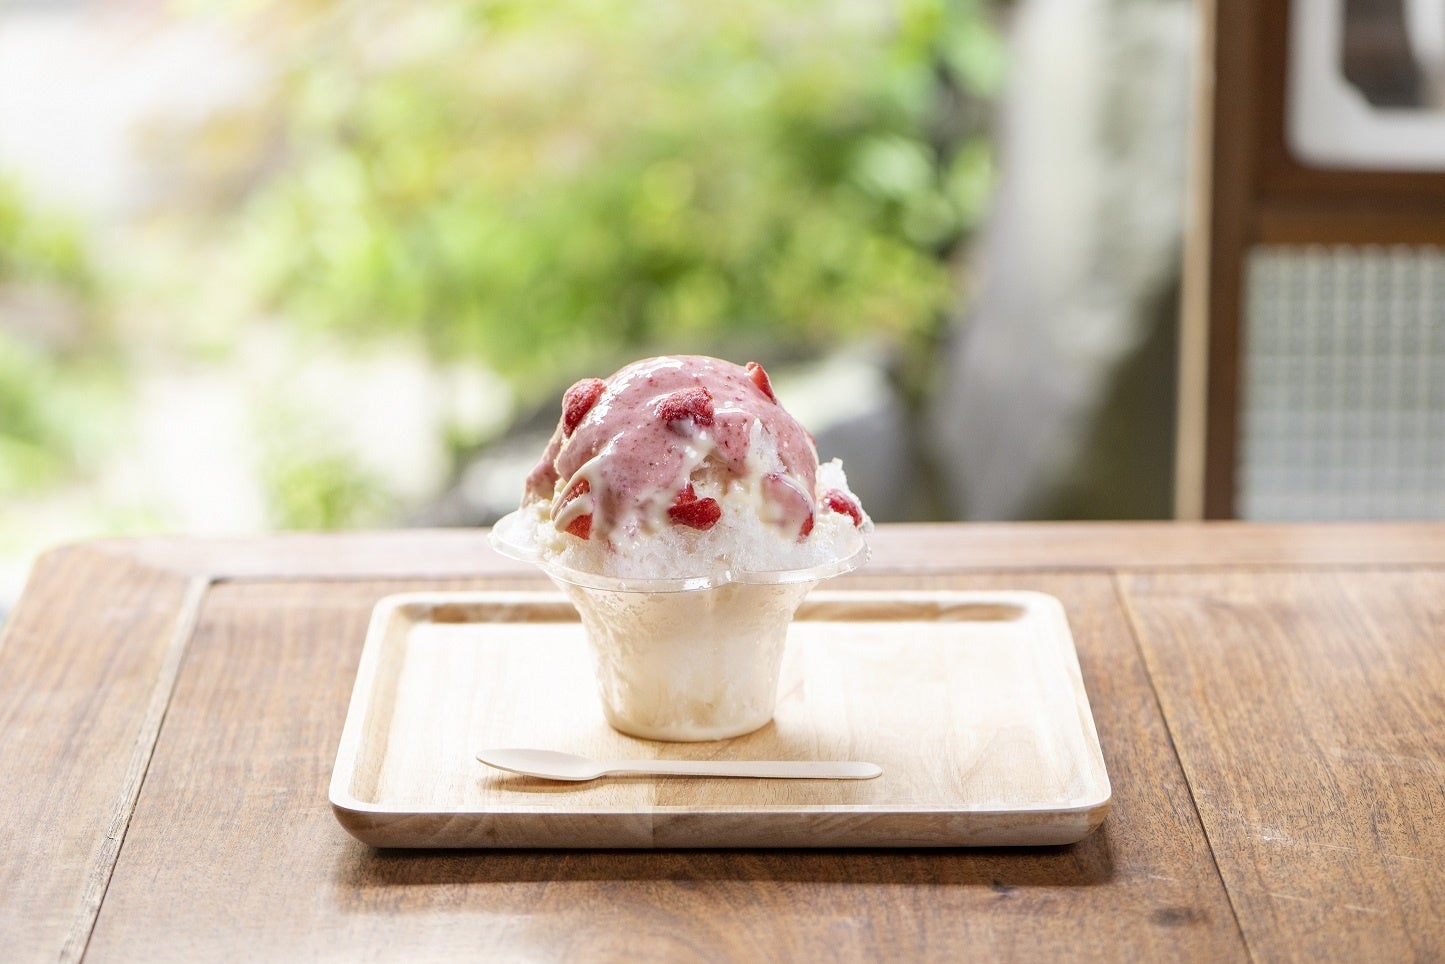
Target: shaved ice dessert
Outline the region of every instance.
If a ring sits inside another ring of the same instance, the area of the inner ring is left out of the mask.
[[[582,379],[565,392],[559,423],[540,460],[528,477],[521,507],[494,526],[491,543],[503,554],[537,563],[568,595],[581,615],[596,660],[604,713],[612,726],[637,737],[670,740],[721,739],[753,731],[771,720],[786,629],[802,599],[820,580],[854,568],[866,559],[865,534],[873,527],[836,460],[819,465],[812,435],[780,406],[764,368],[700,356],[666,356],[638,361],[603,379]]]

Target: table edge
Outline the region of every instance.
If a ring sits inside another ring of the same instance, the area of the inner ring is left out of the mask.
[[[1445,522],[1381,522],[1277,523],[1160,521],[1128,522],[896,523],[880,525],[869,540],[874,556],[863,571],[871,575],[981,570],[1204,568],[1250,566],[1334,567],[1351,566],[1445,566]],[[325,533],[295,532],[233,537],[141,536],[87,540],[59,545],[46,553],[95,552],[186,577],[218,580],[467,577],[531,577],[537,570],[495,553],[486,543],[486,529],[416,529]]]

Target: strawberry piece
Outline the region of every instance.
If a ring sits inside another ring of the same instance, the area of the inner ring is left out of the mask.
[[[570,436],[586,415],[592,408],[605,390],[605,384],[601,379],[591,378],[578,381],[567,390],[563,399],[563,436]]]
[[[583,540],[589,540],[593,518],[590,513],[578,516],[565,526],[564,531]],[[563,497],[557,508],[558,513],[569,504],[590,491],[590,482],[586,479],[582,479],[567,492]]]
[[[778,399],[771,385],[770,379],[763,367],[758,363],[749,361],[745,367],[747,375],[757,388],[771,400],[776,403]]]
[[[666,396],[659,402],[657,410],[658,417],[671,425],[685,419],[690,420],[698,426],[711,426],[714,422],[714,408],[712,396],[704,387],[698,386],[677,391]]]
[[[711,498],[698,499],[693,484],[689,482],[678,492],[673,506],[669,508],[668,513],[673,522],[704,531],[711,528],[720,519],[721,509],[718,502]]]
[[[674,523],[687,526],[700,531],[705,531],[713,527],[719,520],[722,514],[720,506],[716,499],[711,498],[695,499],[685,502],[680,501],[668,509],[668,515]]]
[[[840,490],[833,489],[827,491],[823,497],[824,503],[835,512],[849,516],[853,521],[855,527],[861,526],[863,521],[863,515],[861,507],[856,501]]]
[[[589,479],[583,478],[578,481],[562,498],[558,506],[559,510],[574,501],[581,496],[589,493],[591,489]]]
[[[765,518],[783,532],[796,531],[799,543],[808,537],[813,527],[813,504],[796,481],[782,473],[768,473],[761,481],[761,489],[765,502]]]

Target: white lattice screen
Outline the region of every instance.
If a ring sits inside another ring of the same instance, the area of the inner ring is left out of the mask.
[[[1445,519],[1445,248],[1262,247],[1250,253],[1244,310],[1236,510],[1245,519]]]

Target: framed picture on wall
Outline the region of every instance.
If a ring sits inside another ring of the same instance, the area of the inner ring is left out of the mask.
[[[1286,137],[1291,150],[1302,163],[1318,167],[1402,171],[1445,171],[1445,0],[1293,0],[1290,10],[1289,67],[1287,82]]]

